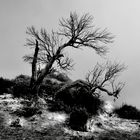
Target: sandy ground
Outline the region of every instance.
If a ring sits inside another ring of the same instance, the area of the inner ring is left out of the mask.
[[[139,122],[125,119],[121,119],[114,115],[110,116],[106,113],[98,115],[100,116],[92,117],[87,123],[87,132],[81,132],[72,130],[67,127],[63,125],[68,117],[65,113],[51,112],[48,111],[44,101],[41,98],[43,107],[42,110],[42,114],[35,115],[29,118],[19,117],[13,114],[11,114],[11,112],[21,108],[24,106],[20,103],[24,100],[22,99],[13,98],[10,94],[6,94],[4,95],[0,95],[0,114],[3,114],[4,122],[4,127],[12,129],[10,126],[12,122],[14,122],[17,118],[19,119],[19,123],[23,129],[30,130],[28,131],[33,130],[39,132],[41,132],[48,128],[60,129],[55,126],[59,126],[63,128],[64,134],[66,134],[77,137],[81,139],[84,137],[94,137],[94,139],[102,139],[102,137],[107,137],[117,139],[135,139],[140,139],[140,133],[139,135],[140,126]],[[112,108],[111,104],[107,103],[105,107],[107,112],[111,112]],[[62,136],[60,140],[63,139]]]
[[[32,129],[40,131],[48,126],[53,126],[57,124],[61,124],[64,123],[68,116],[64,113],[58,113],[50,112],[46,109],[47,107],[42,108],[42,114],[35,115],[29,118],[19,117],[16,116],[16,115],[9,113],[22,108],[23,106],[23,105],[19,103],[24,100],[22,99],[14,98],[14,100],[10,94],[6,94],[8,95],[1,95],[0,98],[0,109],[1,109],[0,113],[3,113],[5,117],[4,116],[5,122],[5,126],[10,126],[12,122],[19,118],[19,122],[21,126],[27,129]]]

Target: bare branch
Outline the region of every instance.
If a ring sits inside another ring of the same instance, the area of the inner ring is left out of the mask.
[[[36,31],[34,26],[30,26],[32,27],[27,27],[26,35],[27,34],[31,36],[36,38],[37,40],[39,38],[39,34],[38,31]]]
[[[86,77],[86,81],[93,87],[94,87],[100,84],[101,82],[101,77],[105,69],[100,65],[97,63],[92,71],[89,72]]]
[[[115,84],[115,81],[117,77],[125,68],[126,67],[122,64],[116,63],[117,62],[111,63],[112,62],[108,62],[104,65],[100,65],[98,64],[94,67],[93,71],[89,72],[86,77],[86,81],[87,81],[91,88],[90,87],[91,93],[95,94],[94,93],[96,92],[97,94],[97,90],[99,90],[103,92],[106,92],[108,95],[113,96],[114,96],[116,99],[124,86],[124,83],[121,83],[121,82],[117,84]],[[108,90],[108,88],[110,85],[110,90]],[[111,90],[112,87],[112,92]]]
[[[112,79],[114,77],[118,76],[121,72],[125,70],[125,68],[124,64],[119,65],[121,64],[114,62],[112,65],[111,62],[107,62],[106,64],[106,68],[107,70],[105,75],[105,79],[108,80]]]
[[[60,53],[62,50],[64,45],[61,46],[62,40],[60,40],[59,35],[53,31],[52,31],[51,35],[48,34],[46,30],[42,28],[40,31],[41,32],[36,31],[34,27],[30,27],[32,28],[27,28],[27,34],[31,35],[37,39],[39,43],[39,52],[38,54],[37,63],[48,64],[51,59],[55,58],[57,63],[60,68],[64,70],[68,70],[72,68],[72,63],[71,65],[72,60],[71,59],[67,57],[64,59],[61,58],[63,57],[59,57],[64,55]],[[25,57],[24,55],[24,60],[29,62],[30,64],[34,58],[33,55],[26,55]],[[27,44],[25,45],[34,46],[35,44],[33,40],[34,39],[27,39]]]
[[[74,47],[74,48],[85,47],[89,47],[94,49],[98,54],[103,55],[107,53],[108,52],[108,48],[107,48],[106,44],[111,43],[113,42],[113,38],[115,38],[106,30],[108,29],[101,30],[92,28],[94,27],[92,24],[93,17],[88,14],[86,14],[80,17],[75,13],[71,13],[70,16],[70,18],[66,19],[61,18],[60,23],[61,28],[58,34],[63,36],[67,38],[69,41],[68,45]]]
[[[71,70],[73,67],[73,63],[72,65],[73,60],[68,57],[63,57],[65,58],[61,58],[57,59],[57,62],[59,63],[57,63],[60,68],[60,69],[65,70]]]

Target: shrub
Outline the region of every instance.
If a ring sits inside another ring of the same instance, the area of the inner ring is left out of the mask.
[[[70,117],[68,123],[68,124],[72,129],[80,131],[85,131],[86,129],[85,125],[86,125],[88,118],[88,114],[86,109],[82,107],[77,108],[79,107],[75,108],[70,115]]]
[[[62,82],[71,82],[71,79],[64,73],[60,73],[56,75],[56,79]]]
[[[13,112],[13,114],[15,114],[20,117],[22,116],[27,118],[32,116],[36,114],[41,114],[41,111],[36,107],[26,107],[28,106],[24,107],[21,109],[19,109]]]
[[[65,104],[71,106],[73,106],[75,103],[75,99],[74,95],[75,93],[71,90],[64,90],[66,91],[59,92],[55,97],[56,100],[60,100],[61,101]]]
[[[30,77],[25,75],[22,75],[22,74],[18,76],[14,79],[15,85],[13,86],[12,93],[14,96],[15,97],[21,97],[25,98],[26,96],[26,98],[30,97],[30,86],[29,88],[30,81]]]
[[[88,112],[89,113],[93,115],[94,115],[98,114],[98,110],[100,110],[102,108],[103,102],[101,99],[89,93],[89,91],[84,88],[80,88],[78,91],[77,96],[75,100],[76,100],[76,105],[80,105],[86,108]]]
[[[17,76],[14,80],[15,85],[14,86],[12,92],[15,97],[31,98],[29,97],[33,96],[29,93],[31,93],[30,90],[30,79],[32,78],[28,77],[30,76],[24,75],[20,74],[22,75]],[[58,90],[60,88],[60,84],[54,83],[51,82],[51,80],[46,78],[40,86],[39,92],[39,96],[42,97],[42,96],[44,97],[53,96],[53,95],[57,89]]]
[[[30,83],[30,77],[26,75],[20,74],[22,75],[17,76],[14,80],[14,81],[16,84],[20,84],[29,85]]]
[[[89,93],[86,89],[81,87],[82,88],[77,89],[79,90],[74,89],[70,89],[57,94],[56,96],[56,100],[58,101],[62,101],[63,103],[69,107],[73,108],[75,106],[79,106],[84,107],[88,110],[86,111],[92,115],[96,115],[97,114],[99,109],[102,108],[103,102],[100,98],[96,97]]]
[[[64,111],[63,108],[63,102],[60,101],[56,102],[52,100],[48,100],[47,102],[48,110],[53,112],[60,111]]]
[[[10,88],[14,85],[14,81],[7,79],[3,79],[5,78],[0,77],[0,94],[7,93],[8,93]]]
[[[12,93],[14,97],[18,97],[19,99],[19,97],[26,98],[30,97],[30,90],[29,86],[19,83],[15,84],[15,85],[12,90]]]
[[[55,73],[50,73],[48,76],[48,77],[56,79],[61,82],[71,82],[72,80],[66,75],[68,74],[57,72],[53,72]]]
[[[53,84],[51,80],[47,79],[45,79],[41,85],[40,88],[39,95],[42,96],[42,95],[46,97],[54,97],[54,93],[61,87],[61,84],[54,83]]]
[[[21,100],[20,103],[22,105],[25,107],[27,107],[31,106],[32,102],[29,101],[31,100]]]
[[[68,113],[68,114],[72,112],[73,108],[72,107],[65,104],[61,101],[47,101],[48,105],[48,110],[54,112],[60,111],[59,112],[61,111],[62,112]]]
[[[115,108],[113,112],[119,116],[120,118],[129,119],[136,120],[140,120],[140,110],[139,110],[135,107],[131,105],[123,104],[125,105],[123,105],[120,107],[119,108]]]

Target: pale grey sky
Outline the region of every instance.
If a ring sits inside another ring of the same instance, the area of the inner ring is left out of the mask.
[[[139,91],[140,77],[140,61],[139,63],[140,57],[140,7],[140,0],[0,0],[0,76],[8,78],[13,78],[19,74],[30,74],[31,69],[29,65],[22,61],[22,57],[31,51],[24,46],[27,36],[25,32],[27,27],[33,25],[38,28],[45,27],[49,31],[53,29],[57,29],[60,17],[68,17],[71,11],[75,11],[80,14],[88,13],[94,16],[94,22],[96,27],[100,27],[103,29],[107,27],[110,32],[115,36],[114,43],[110,45],[110,51],[106,58],[113,61],[115,60],[119,62],[125,63],[128,67],[127,71],[123,72],[120,78],[121,80],[126,82],[126,85],[121,94],[120,98],[117,102],[127,102],[131,104],[135,105],[140,108],[140,101],[139,103],[140,95]],[[71,72],[70,76],[74,79],[84,78],[86,73],[93,68],[97,61],[100,62],[106,61],[103,59],[96,55],[94,51],[86,50],[83,51],[79,50],[74,50],[70,52],[69,56],[71,56],[76,64],[74,68],[75,70]]]

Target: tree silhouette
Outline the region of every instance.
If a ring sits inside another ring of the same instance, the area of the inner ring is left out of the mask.
[[[91,94],[97,94],[97,96],[99,95],[100,91],[107,93],[110,96],[115,96],[113,97],[118,98],[118,96],[120,92],[124,86],[124,83],[120,82],[116,84],[115,83],[116,78],[118,77],[121,72],[125,70],[125,68],[126,68],[124,64],[115,63],[117,62],[112,63],[108,61],[109,62],[105,62],[107,63],[103,65],[100,65],[97,63],[93,70],[88,73],[86,77],[86,82],[88,83],[90,90]]]
[[[64,50],[69,47],[75,48],[78,49],[83,47],[85,48],[87,47],[92,49],[96,51],[96,53],[100,55],[104,55],[107,53],[108,49],[107,45],[108,43],[112,43],[113,39],[113,36],[106,29],[104,30],[98,29],[94,27],[93,21],[93,17],[88,14],[84,14],[83,16],[79,16],[74,12],[75,13],[70,13],[70,17],[65,19],[66,18],[62,18],[60,21],[60,28],[59,30],[55,32],[53,31],[49,34],[46,29],[43,29],[43,28],[39,31],[34,28],[36,27],[28,27],[26,33],[31,37],[27,39],[26,45],[34,49],[35,50],[33,55],[28,55],[24,56],[24,60],[29,62],[32,63],[32,79],[30,84],[32,93],[34,94],[34,97],[38,98],[38,92],[40,85],[42,82],[45,76],[56,69],[59,68],[63,70],[69,70],[73,67],[72,60],[66,55],[65,54]],[[39,65],[40,64],[44,67],[39,69]],[[37,71],[39,71],[38,73],[37,75]]]

